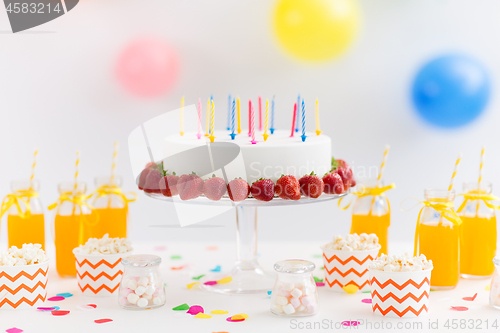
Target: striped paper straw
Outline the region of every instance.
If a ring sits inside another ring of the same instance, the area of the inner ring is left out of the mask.
[[[459,153],[454,168],[450,182],[448,189],[448,191],[451,191],[453,188],[454,183],[455,179],[459,166],[459,165],[461,161],[462,155],[463,154]]]
[[[72,194],[75,194],[76,192],[76,191],[78,183],[79,168],[80,158],[80,152],[78,151],[77,150],[76,155],[75,169],[74,178],[74,187],[73,189],[75,193]]]
[[[390,145],[386,145],[385,150],[383,155],[383,159],[380,167],[377,179],[377,186],[381,187],[381,181],[383,174],[384,169],[386,164],[388,155],[390,149]]]
[[[34,179],[35,173],[35,168],[37,163],[37,159],[38,151],[37,149],[34,153],[33,157],[33,161],[30,179],[30,186],[32,186],[32,183]]]
[[[478,189],[480,189],[480,185],[482,181],[483,176],[483,172],[484,158],[485,147],[482,147],[480,158],[479,176],[478,181]]]
[[[116,141],[114,144],[113,154],[112,159],[111,176],[110,180],[110,184],[113,184],[114,179],[116,175],[117,156],[118,154],[119,143]]]

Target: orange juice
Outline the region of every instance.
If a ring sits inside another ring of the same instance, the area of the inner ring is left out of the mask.
[[[388,228],[390,224],[390,214],[381,215],[379,216],[370,214],[364,215],[352,214],[352,222],[351,226],[350,233],[355,233],[359,234],[364,233],[370,234],[373,233],[378,236],[381,247],[379,254],[387,254]]]
[[[431,277],[431,288],[436,289],[451,289],[455,287],[458,282],[459,274],[459,228],[447,220],[440,222],[422,223],[419,227],[419,253],[424,255],[429,259],[433,261],[433,269]]]
[[[474,277],[478,278],[491,276],[494,271],[493,257],[495,257],[497,236],[496,219],[494,215],[490,218],[482,217],[473,217],[461,216],[462,222],[460,226],[460,273],[464,276],[470,278]]]
[[[73,249],[79,246],[79,234],[81,218],[79,214],[73,215],[55,215],[55,235],[56,257],[56,265],[57,271],[61,276],[70,277],[76,276],[75,258],[73,253]]]
[[[26,216],[24,218],[18,215],[9,214],[7,218],[8,230],[8,239],[9,247],[14,246],[21,248],[24,243],[41,244],[43,249],[45,249],[45,239],[44,216],[43,214],[34,214]]]
[[[86,225],[84,231],[84,239],[87,240],[90,238],[101,238],[108,233],[110,238],[125,238],[127,235],[127,215],[128,211],[126,206],[123,208],[97,208],[92,210],[91,221],[98,221],[93,225]]]

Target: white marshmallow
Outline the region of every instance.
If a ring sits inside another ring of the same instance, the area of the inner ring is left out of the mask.
[[[290,292],[291,296],[292,296],[296,298],[300,298],[302,295],[303,294],[301,290],[297,288],[293,289],[291,293]]]
[[[288,304],[284,306],[283,305],[283,310],[285,314],[289,315],[295,313],[296,311],[292,304]]]
[[[153,300],[153,304],[157,305],[161,305],[162,303],[162,302],[161,298],[157,296],[158,297],[154,297]]]
[[[282,287],[283,289],[283,290],[291,292],[295,287],[294,283],[292,283],[284,282]]]
[[[138,295],[134,293],[130,293],[127,297],[128,302],[132,304],[136,304],[138,301],[139,300],[139,296]]]
[[[142,307],[146,307],[148,304],[148,300],[144,298],[140,298],[137,302],[137,306]]]
[[[275,304],[273,304],[272,307],[272,311],[278,313],[283,313],[283,309],[281,305]]]
[[[142,286],[138,286],[135,290],[135,294],[139,295],[140,296],[144,294],[146,290],[146,287],[145,287],[141,285]]]
[[[301,300],[299,298],[293,297],[290,299],[290,305],[291,303],[294,308],[298,308],[301,304]]]
[[[153,295],[154,291],[155,293],[155,288],[152,286],[150,285],[146,287],[145,294],[148,295]]]
[[[146,277],[141,277],[138,281],[138,285],[141,286],[147,287],[149,283],[149,279]]]
[[[137,290],[138,285],[136,280],[129,280],[127,287],[130,289],[134,290],[134,292],[136,288]]]
[[[276,303],[283,306],[288,304],[288,299],[285,297],[278,295],[276,298]]]

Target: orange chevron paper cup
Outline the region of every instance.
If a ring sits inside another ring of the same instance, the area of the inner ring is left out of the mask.
[[[20,266],[0,266],[0,309],[25,309],[40,305],[45,301],[47,294],[46,288],[48,279],[48,262],[40,264]]]
[[[376,258],[381,247],[379,244],[376,249],[359,251],[348,251],[328,249],[323,246],[322,245],[325,277],[325,284],[331,291],[344,292],[343,287],[349,285],[354,285],[358,287],[360,292],[361,291],[369,290],[368,271],[368,266],[370,262]]]
[[[123,271],[123,267],[121,263],[122,258],[130,255],[130,252],[124,253],[103,255],[105,254],[83,254],[75,252],[78,248],[72,251],[75,255],[78,285],[83,294],[87,296],[108,296],[117,294]]]
[[[369,269],[370,282],[371,286],[372,306],[373,312],[383,316],[401,318],[413,318],[422,316],[427,314],[429,301],[430,287],[431,269],[419,271],[405,272],[387,272],[373,269]]]

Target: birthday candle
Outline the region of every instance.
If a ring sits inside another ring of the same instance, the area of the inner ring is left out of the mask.
[[[180,136],[183,136],[184,134],[183,127],[184,129],[184,122],[183,124],[184,118],[184,95],[181,99],[180,119]]]
[[[274,134],[274,129],[275,131],[274,125],[274,121],[275,103],[275,98],[274,95],[271,104],[271,125],[270,130],[271,134]]]
[[[291,129],[291,133],[290,137],[294,137],[295,128],[297,112],[297,103],[294,103],[293,117]]]
[[[237,133],[240,134],[241,134],[241,129],[240,112],[240,100],[238,96],[236,100],[237,112]]]
[[[265,121],[265,124],[263,138],[264,136],[264,141],[267,141],[267,139],[269,135],[267,133],[268,126],[269,110],[269,102],[270,101],[266,100]]]
[[[235,136],[236,136],[235,131],[235,117],[236,119],[235,110],[235,105],[236,103],[234,98],[232,102],[231,120],[231,129],[232,133],[230,135],[232,140],[234,140]]]
[[[200,139],[201,139],[202,125],[201,126],[202,116],[202,107],[201,98],[199,98],[198,105],[198,122],[197,120],[198,125],[197,138]]]
[[[299,130],[299,118],[297,115],[296,121],[295,132],[298,132]],[[299,109],[298,109],[301,105],[301,101],[300,94],[298,95],[297,106],[297,112],[299,112]]]
[[[253,106],[250,99],[249,105],[250,107],[250,112],[251,130],[251,142],[252,144],[256,144],[257,143],[255,140],[255,114]]]
[[[248,121],[248,136],[251,137],[251,130],[252,118],[251,111],[252,107],[252,103],[250,99],[249,101],[249,105],[248,116],[249,116]]]
[[[214,102],[215,101],[211,100],[211,107],[210,124],[210,134],[209,138],[211,142],[214,142],[215,137],[214,136]]]
[[[229,94],[228,99],[228,107],[227,124],[227,129],[229,132],[230,128],[230,123],[231,107],[232,98],[231,100],[231,94]]]
[[[262,131],[262,103],[261,96],[258,96],[258,100],[259,114],[259,131]]]
[[[207,102],[206,119],[206,132],[205,136],[208,137],[209,135],[209,125],[210,113],[211,99],[209,98]]]
[[[315,116],[316,118],[316,134],[319,135],[320,135],[322,131],[320,130],[319,113],[318,100],[316,100]]]
[[[305,142],[306,138],[306,118],[305,103],[303,99],[302,100],[302,133],[301,137],[303,142]]]

